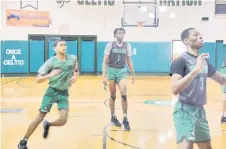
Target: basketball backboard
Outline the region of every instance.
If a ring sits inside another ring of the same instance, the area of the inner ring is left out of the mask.
[[[123,4],[152,4],[152,3],[156,4],[157,0],[123,0]]]
[[[158,25],[157,11],[157,7],[156,0],[125,0],[123,1],[124,9],[122,20],[122,26],[125,27],[157,27]]]

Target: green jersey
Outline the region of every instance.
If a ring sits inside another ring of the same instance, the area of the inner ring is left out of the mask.
[[[67,90],[70,86],[70,81],[68,81],[72,78],[73,74],[73,71],[77,65],[77,57],[73,55],[66,55],[66,60],[64,61],[62,61],[56,58],[56,56],[52,57],[45,62],[40,68],[38,72],[39,74],[44,75],[48,74],[51,70],[58,69],[62,70],[62,72],[55,76],[50,78],[49,81],[49,86],[56,89],[61,90]]]

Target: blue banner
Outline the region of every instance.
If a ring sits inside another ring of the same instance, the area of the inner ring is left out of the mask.
[[[27,73],[28,71],[28,42],[26,41],[2,41],[1,59],[1,66],[2,70],[1,73]]]

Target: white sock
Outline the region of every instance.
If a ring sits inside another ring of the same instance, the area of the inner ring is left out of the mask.
[[[223,112],[223,117],[226,117],[226,112]]]
[[[23,137],[25,138],[23,140],[27,141],[27,137]]]
[[[112,117],[116,116],[115,115],[115,113],[111,113]]]
[[[124,112],[123,117],[127,117],[127,114],[125,113]]]

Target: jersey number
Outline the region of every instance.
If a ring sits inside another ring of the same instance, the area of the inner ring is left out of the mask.
[[[118,55],[118,60],[117,60],[119,63],[120,59],[120,55]]]
[[[204,88],[204,78],[202,76],[200,79],[200,88],[203,92]]]

